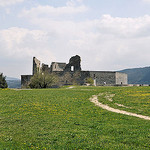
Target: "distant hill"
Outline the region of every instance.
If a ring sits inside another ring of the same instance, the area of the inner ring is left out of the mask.
[[[8,85],[8,88],[21,88],[21,80],[17,78],[7,77],[6,76],[6,81]]]
[[[12,77],[6,77],[6,80],[20,80],[20,79]]]
[[[119,71],[127,74],[128,74],[128,83],[131,84],[150,84],[150,67],[145,67],[143,68],[139,68],[127,69]]]

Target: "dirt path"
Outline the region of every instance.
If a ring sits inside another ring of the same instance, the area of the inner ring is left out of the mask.
[[[71,89],[75,87],[71,86],[69,87],[65,88],[67,89]]]
[[[100,107],[106,110],[113,112],[122,114],[136,117],[141,118],[146,120],[150,120],[150,117],[148,116],[139,115],[134,113],[129,112],[117,109],[115,109],[111,107],[110,107],[107,105],[105,105],[99,102],[98,100],[98,96],[101,96],[99,95],[93,95],[91,99],[90,97],[90,101],[94,103],[95,105]]]

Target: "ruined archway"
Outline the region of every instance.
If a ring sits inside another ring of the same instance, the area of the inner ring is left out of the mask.
[[[66,65],[65,70],[66,71],[70,71],[68,72],[74,71],[72,72],[81,71],[81,60],[80,56],[76,55],[76,56],[71,57],[68,64]]]

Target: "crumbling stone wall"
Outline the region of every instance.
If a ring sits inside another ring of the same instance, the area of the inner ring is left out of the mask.
[[[30,81],[33,76],[34,75],[21,75],[21,87],[23,88],[27,88],[30,82]]]
[[[66,67],[66,63],[64,63],[52,62],[51,65],[50,70],[51,72],[58,71],[64,71],[65,67]]]
[[[48,65],[43,63],[42,64],[41,71],[44,72],[50,72],[50,69]]]
[[[70,72],[71,71],[76,72],[77,71],[81,71],[81,60],[80,56],[76,55],[76,56],[71,57],[68,64],[66,66],[64,71],[69,71]],[[73,66],[73,71],[72,69]]]
[[[110,85],[123,84],[128,84],[127,74],[123,73],[108,71],[82,71],[81,68],[81,60],[80,56],[76,55],[76,56],[71,57],[68,64],[64,63],[52,62],[50,68],[48,65],[44,64],[43,63],[41,68],[40,66],[40,62],[37,58],[33,57],[33,75],[37,73],[41,71],[47,71],[51,73],[54,73],[61,78],[60,79],[59,85],[70,84],[74,84],[72,83],[76,80],[77,83],[81,85],[82,85],[85,83],[85,79],[89,77],[91,77],[94,81],[95,85],[99,86],[100,85]],[[26,86],[29,83],[32,76],[32,75],[22,75],[21,78],[21,82],[22,86]],[[73,66],[73,71],[72,69]]]
[[[40,65],[40,61],[35,57],[33,57],[33,74],[32,72],[33,75],[40,72],[41,66]]]

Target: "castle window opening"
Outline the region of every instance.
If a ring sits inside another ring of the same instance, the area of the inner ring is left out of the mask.
[[[74,66],[71,66],[71,71],[74,71]]]

